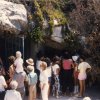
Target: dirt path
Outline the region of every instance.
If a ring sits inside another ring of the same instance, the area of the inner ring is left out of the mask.
[[[92,88],[87,88],[86,91],[85,95],[87,98],[87,96],[91,98],[91,100],[100,100],[100,87],[90,87]],[[78,98],[74,96],[70,97],[71,96],[62,96],[58,99],[54,98],[56,97],[51,96],[50,95],[49,100],[82,100],[84,98]],[[25,100],[28,100],[26,96]],[[35,99],[38,100],[43,100],[41,99]]]

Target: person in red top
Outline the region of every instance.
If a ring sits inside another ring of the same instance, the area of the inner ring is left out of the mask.
[[[71,95],[73,91],[73,77],[72,79],[73,75],[73,71],[72,66],[73,68],[73,62],[71,58],[70,60],[68,56],[65,56],[63,60],[62,60],[63,74],[63,80],[62,91],[65,95],[68,89],[68,91]]]

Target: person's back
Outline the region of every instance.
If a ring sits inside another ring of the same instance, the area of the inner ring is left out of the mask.
[[[81,62],[78,67],[79,71],[79,73],[84,74],[86,74],[86,70],[89,68],[91,68],[91,66],[86,62]]]
[[[5,97],[5,99],[3,100],[22,100],[21,97],[20,93],[18,91],[14,90],[7,90]]]
[[[18,83],[18,88],[24,87],[24,82],[26,78],[26,74],[24,70],[23,72],[17,73],[16,72],[13,79],[17,81]]]
[[[16,67],[15,71],[16,69],[16,72],[20,73],[18,72],[23,71],[23,59],[21,57],[22,55],[20,51],[17,51],[16,54],[16,60],[14,62],[14,66]]]
[[[25,72],[26,71],[23,71],[19,73],[16,72],[14,76],[13,80],[16,80],[18,82],[18,86],[17,90],[21,93],[22,98],[24,98],[25,93],[25,89],[24,82],[27,81],[27,76]]]
[[[28,81],[29,85],[36,85],[37,81],[37,74],[36,73],[32,71],[32,73],[31,71],[28,75],[28,77],[29,83]]]
[[[63,62],[63,69],[66,70],[70,70],[71,69],[72,61],[71,59],[64,59]]]
[[[16,72],[20,72],[18,71],[23,70],[23,59],[21,58],[17,58],[14,63],[14,64],[16,67],[15,71],[16,69]]]

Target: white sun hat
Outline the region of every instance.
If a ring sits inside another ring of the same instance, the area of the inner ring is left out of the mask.
[[[34,64],[34,62],[32,58],[27,59],[26,61],[28,64],[33,66]]]
[[[76,56],[72,56],[73,61],[77,61],[79,57],[78,55]]]

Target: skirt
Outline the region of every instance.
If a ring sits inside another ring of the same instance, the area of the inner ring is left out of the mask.
[[[85,80],[87,77],[86,73],[79,73],[78,75],[78,79],[81,80]]]

